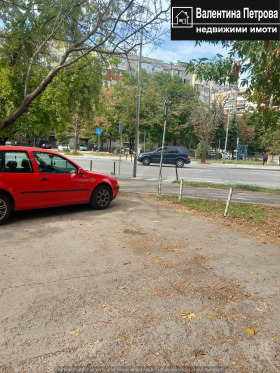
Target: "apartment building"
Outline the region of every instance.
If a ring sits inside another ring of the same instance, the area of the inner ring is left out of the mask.
[[[158,72],[163,72],[168,73],[172,76],[178,75],[182,78],[183,82],[197,88],[200,93],[200,100],[206,103],[212,100],[212,93],[229,88],[230,85],[220,86],[212,82],[203,81],[199,81],[196,74],[190,73],[186,74],[187,63],[178,60],[176,63],[171,62],[167,63],[161,60],[146,57],[142,57],[141,68],[152,74]],[[116,66],[109,66],[104,72],[104,81],[109,85],[115,84],[120,79],[124,71],[134,75],[138,72],[139,56],[130,53],[127,58],[120,58],[120,63]]]

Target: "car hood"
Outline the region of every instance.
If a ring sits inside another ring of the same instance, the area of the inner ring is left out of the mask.
[[[139,157],[147,156],[152,155],[156,152],[145,152],[147,153],[143,153],[139,154]]]

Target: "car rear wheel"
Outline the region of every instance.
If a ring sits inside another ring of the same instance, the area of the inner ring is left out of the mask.
[[[2,194],[0,194],[0,225],[4,223],[9,217],[12,211],[12,208],[10,200],[8,197]]]
[[[142,164],[146,166],[149,166],[151,163],[151,159],[148,157],[144,157],[142,161]]]
[[[176,161],[176,165],[178,168],[182,168],[183,167],[185,162],[184,161],[183,159],[177,159]]]
[[[112,199],[112,193],[110,187],[106,185],[101,185],[96,187],[92,194],[90,204],[92,208],[100,210],[109,207],[110,203]]]

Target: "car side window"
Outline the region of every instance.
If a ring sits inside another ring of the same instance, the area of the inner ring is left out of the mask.
[[[171,146],[173,147],[168,147],[168,154],[177,154],[178,152],[178,151],[177,147],[175,147]]]
[[[17,151],[0,151],[0,172],[13,173],[34,173],[33,168],[29,157],[27,152]]]
[[[162,148],[160,148],[156,150],[156,153],[159,154],[161,153]],[[164,147],[163,149],[163,153],[167,153],[168,151],[167,152],[167,147]]]
[[[77,167],[67,160],[63,158],[58,155],[52,153],[38,152],[33,152],[36,162],[37,162],[40,173],[47,173],[64,174],[77,173],[78,171]]]

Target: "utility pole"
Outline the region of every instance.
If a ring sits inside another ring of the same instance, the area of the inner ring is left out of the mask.
[[[160,168],[158,182],[158,193],[160,196],[161,192],[161,188],[162,170],[162,164],[164,148],[165,139],[166,127],[167,122],[168,106],[168,102],[166,101],[164,101],[163,111],[164,123],[163,135],[162,144],[161,155],[160,164]]]
[[[141,74],[142,54],[143,34],[143,29],[141,30],[140,39],[140,52],[138,68],[138,80],[137,99],[137,110],[136,117],[135,136],[135,144],[134,149],[135,151],[134,156],[134,160],[133,177],[136,177],[137,169],[138,149],[139,129],[139,121],[140,105],[141,85]]]

